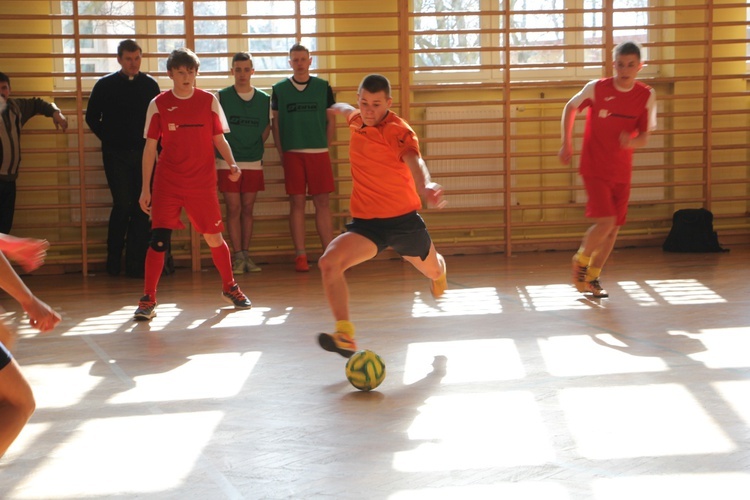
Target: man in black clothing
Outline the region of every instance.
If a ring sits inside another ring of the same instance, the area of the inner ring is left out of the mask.
[[[10,233],[14,216],[16,195],[16,181],[21,160],[20,139],[21,129],[28,120],[34,116],[40,114],[52,118],[56,128],[66,130],[68,125],[66,118],[55,104],[49,103],[38,98],[10,98],[11,86],[9,77],[5,73],[0,73],[0,233]]]
[[[121,70],[102,77],[92,89],[86,112],[86,123],[101,141],[103,164],[113,203],[109,221],[107,244],[107,272],[112,276],[120,274],[123,248],[125,251],[125,274],[131,277],[143,278],[145,257],[150,237],[150,222],[147,215],[140,209],[139,200],[142,184],[142,154],[145,143],[144,132],[146,113],[149,103],[160,91],[158,84],[150,75],[140,72],[142,49],[135,41],[129,39],[121,42],[118,47],[117,61],[121,66]]]

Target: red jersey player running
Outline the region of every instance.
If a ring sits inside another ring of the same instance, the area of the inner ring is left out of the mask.
[[[348,289],[344,274],[346,270],[372,258],[387,247],[391,247],[423,274],[431,280],[431,291],[434,297],[440,297],[447,287],[445,260],[436,250],[417,210],[423,206],[420,197],[430,206],[443,207],[442,189],[438,184],[431,182],[429,173],[420,153],[417,136],[406,122],[389,110],[392,103],[390,82],[382,75],[369,75],[363,79],[358,91],[358,110],[345,103],[335,104],[330,108],[334,113],[346,115],[350,130],[350,159],[353,185],[350,206],[353,221],[347,225],[347,232],[338,236],[329,244],[319,262],[325,292],[336,323],[334,333],[321,333],[318,340],[323,349],[349,357],[357,350],[354,325],[350,322]]]
[[[595,298],[608,297],[608,293],[600,286],[599,275],[614,246],[619,229],[625,223],[631,184],[633,149],[646,146],[650,131],[655,128],[656,120],[655,93],[650,87],[635,80],[642,67],[640,46],[633,42],[624,42],[614,49],[614,76],[590,82],[566,104],[562,118],[562,145],[558,157],[564,165],[571,161],[573,151],[572,140],[574,122],[577,112],[588,107],[588,112],[579,169],[588,197],[585,215],[594,222],[585,234],[572,263],[573,283],[579,292],[591,294]]]
[[[233,276],[230,250],[222,236],[223,224],[216,190],[217,178],[214,157],[214,146],[231,167],[230,181],[237,182],[241,174],[224,135],[230,130],[222,108],[213,94],[194,87],[200,61],[190,49],[181,48],[172,51],[167,60],[167,72],[174,85],[172,90],[163,92],[153,99],[148,108],[145,129],[146,144],[143,155],[143,185],[139,202],[141,208],[152,217],[152,239],[146,256],[144,292],[134,316],[134,320],[149,320],[155,316],[156,292],[172,230],[185,228],[180,219],[182,207],[197,231],[202,234],[211,251],[213,262],[220,274],[223,284],[222,297],[239,309],[251,308],[251,303],[240,289]],[[157,152],[157,144],[161,138],[161,149],[151,189],[151,179]]]

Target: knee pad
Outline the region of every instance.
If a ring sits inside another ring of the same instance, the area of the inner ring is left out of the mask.
[[[172,229],[157,228],[152,230],[152,233],[150,243],[150,247],[154,250],[158,252],[164,252],[168,250],[170,245]]]

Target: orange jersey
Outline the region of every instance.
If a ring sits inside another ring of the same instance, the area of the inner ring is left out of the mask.
[[[415,187],[415,183],[410,169],[402,160],[403,155],[410,150],[419,154],[419,145],[417,136],[410,126],[401,118],[392,112],[388,113],[380,123],[374,127],[364,126],[358,110],[351,113],[348,120],[351,133],[349,153],[353,183],[350,206],[350,212],[354,218],[368,219],[396,217],[420,209],[422,204]]]

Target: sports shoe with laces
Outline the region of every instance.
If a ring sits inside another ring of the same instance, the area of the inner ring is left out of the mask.
[[[447,270],[439,278],[435,280],[431,280],[430,286],[430,290],[433,297],[437,299],[442,296],[447,288]]]
[[[298,255],[295,259],[295,270],[298,272],[308,272],[310,268],[308,262],[306,255]]]
[[[596,279],[585,283],[586,287],[584,293],[590,293],[595,298],[604,298],[608,297],[608,292],[604,289],[601,286],[599,279]]]
[[[151,319],[156,316],[155,308],[158,302],[150,300],[149,295],[145,295],[139,300],[138,307],[134,314],[134,320],[139,321],[147,321]]]
[[[234,305],[235,309],[248,309],[252,307],[251,302],[240,289],[238,284],[235,284],[230,290],[226,292],[222,292],[222,296],[224,300]]]
[[[248,257],[246,257],[245,263],[244,270],[248,272],[259,272],[263,269],[257,265]]]
[[[357,346],[355,341],[351,336],[346,333],[340,332],[336,332],[332,334],[324,333],[320,333],[318,337],[319,344],[324,350],[337,353],[346,358],[350,358],[357,350]]]
[[[244,254],[238,253],[233,257],[232,262],[232,270],[234,275],[244,274],[247,263]]]
[[[582,293],[586,291],[587,289],[586,275],[588,270],[588,266],[583,266],[578,262],[577,255],[574,255],[572,262],[572,282],[576,288],[578,292]]]

